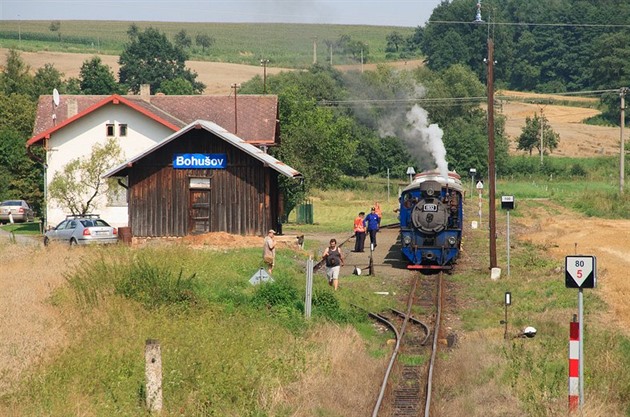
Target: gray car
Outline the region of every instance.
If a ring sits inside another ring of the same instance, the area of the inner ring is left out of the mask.
[[[44,244],[47,245],[52,241],[59,241],[66,242],[72,245],[103,244],[110,244],[118,242],[118,233],[117,228],[111,226],[97,215],[71,215],[53,229],[46,232],[44,236]]]
[[[34,212],[25,200],[7,200],[0,203],[0,223],[15,222],[32,222],[34,219]]]

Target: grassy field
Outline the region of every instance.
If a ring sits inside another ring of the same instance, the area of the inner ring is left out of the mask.
[[[334,294],[322,279],[315,282],[313,320],[302,318],[305,258],[317,245],[308,240],[306,252],[286,247],[279,249],[274,284],[252,287],[246,280],[260,265],[260,247],[222,250],[192,248],[182,244],[156,244],[135,248],[107,247],[29,249],[29,254],[11,254],[0,247],[0,262],[11,271],[18,264],[31,271],[40,260],[46,270],[63,271],[64,281],[46,301],[62,319],[56,331],[67,335],[65,344],[42,358],[7,389],[0,389],[0,415],[13,416],[117,415],[128,416],[144,415],[144,368],[142,351],[146,338],[160,339],[163,358],[165,416],[237,415],[242,416],[364,416],[370,414],[372,393],[376,391],[385,365],[389,334],[379,333],[356,305],[376,311],[390,307],[391,302],[373,293],[384,278],[343,277],[345,289]],[[561,261],[549,257],[547,248],[519,239],[517,227],[511,251],[511,275],[504,274],[498,282],[488,279],[488,231],[465,229],[464,251],[455,274],[449,277],[450,290],[447,328],[458,335],[457,348],[442,354],[435,407],[445,416],[488,415],[551,417],[567,415],[568,324],[576,308],[576,292],[565,288]],[[587,329],[587,403],[583,417],[624,416],[630,411],[630,371],[619,365],[630,362],[630,341],[599,316],[608,309],[595,291],[585,291]],[[393,212],[397,182],[388,204],[386,182],[370,180],[362,191],[314,191],[312,199],[316,224],[308,226],[308,234],[350,231],[354,215],[379,200],[388,221],[395,219]],[[606,191],[615,181],[556,181],[540,178],[524,180],[499,180],[497,193],[518,196],[514,219],[527,218],[547,200],[572,206],[596,189]],[[513,294],[509,312],[508,341],[503,339],[504,292]],[[519,329],[532,324],[539,332],[534,339],[514,338]],[[465,208],[468,219],[476,217],[476,198],[468,198]],[[499,265],[506,265],[506,251],[501,237],[498,247]],[[505,230],[505,215],[497,215],[497,230]],[[403,289],[406,281],[393,279],[387,285]],[[305,228],[290,223],[287,228]]]
[[[328,62],[331,56],[325,42],[338,40],[341,35],[348,35],[353,40],[364,42],[369,46],[369,53],[365,52],[366,62],[382,62],[386,60],[386,36],[395,30],[405,36],[412,35],[414,28],[349,25],[262,24],[135,22],[141,30],[151,25],[164,32],[171,40],[178,31],[185,30],[193,39],[193,46],[189,51],[193,60],[259,65],[260,58],[270,59],[269,66],[296,68],[309,66],[313,62],[314,40],[317,40],[317,59],[321,62]],[[0,47],[32,51],[44,50],[66,52],[99,53],[119,55],[128,39],[127,32],[131,22],[111,21],[62,21],[59,32],[50,32],[48,21],[2,21],[0,28]],[[197,34],[205,34],[215,39],[214,45],[205,51],[194,43]],[[338,64],[357,63],[348,57],[343,57],[333,51],[333,63]]]

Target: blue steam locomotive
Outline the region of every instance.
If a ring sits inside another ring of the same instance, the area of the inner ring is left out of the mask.
[[[455,172],[448,172],[448,179],[435,170],[422,172],[416,175],[411,183],[401,192],[399,209],[400,225],[400,236],[403,258],[409,261],[408,269],[431,270],[448,270],[452,268],[460,252],[463,220],[463,187],[460,176]]]

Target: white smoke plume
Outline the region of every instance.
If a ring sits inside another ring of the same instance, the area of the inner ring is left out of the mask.
[[[408,145],[415,146],[420,145],[424,150],[432,155],[438,169],[440,173],[444,178],[448,178],[448,164],[446,160],[446,150],[442,141],[443,131],[437,124],[429,124],[427,111],[416,104],[405,116],[409,124],[403,131],[403,138]]]
[[[437,168],[442,176],[448,178],[448,165],[446,159],[446,151],[442,141],[443,131],[437,124],[430,124],[427,111],[418,105],[414,105],[410,110],[405,103],[409,99],[418,100],[426,96],[426,88],[409,77],[405,72],[392,75],[392,82],[382,86],[367,85],[359,76],[346,75],[346,84],[358,99],[365,100],[381,100],[385,99],[399,102],[398,106],[378,108],[374,106],[363,107],[359,106],[353,109],[355,114],[365,125],[377,128],[381,138],[388,137],[397,137],[401,139],[410,155],[420,164],[414,168],[418,171],[429,170]]]

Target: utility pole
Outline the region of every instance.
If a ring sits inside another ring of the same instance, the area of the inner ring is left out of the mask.
[[[234,134],[237,135],[237,92],[239,87],[240,89],[240,84],[234,83],[231,86],[232,89],[234,89]]]
[[[262,65],[264,70],[263,73],[263,94],[266,94],[266,86],[267,70],[266,72],[267,65],[269,62],[269,60],[267,59],[261,59],[260,61],[261,67]]]
[[[543,137],[544,133],[544,122],[543,107],[541,107],[540,118],[541,118],[540,129],[540,164],[543,165],[544,145],[544,141]]]
[[[488,36],[488,55],[487,62],[488,66],[487,75],[488,102],[487,106],[488,110],[488,139],[489,143],[488,156],[489,208],[489,236],[490,264],[490,268],[497,268],[496,233],[496,221],[495,184],[496,177],[495,158],[494,121],[494,97],[493,74],[494,59],[493,54],[494,46],[492,38]]]
[[[620,117],[620,194],[624,194],[625,172],[625,146],[624,137],[625,115],[625,96],[628,91],[628,87],[622,87],[620,90],[620,100],[621,98],[620,112],[621,116]]]

